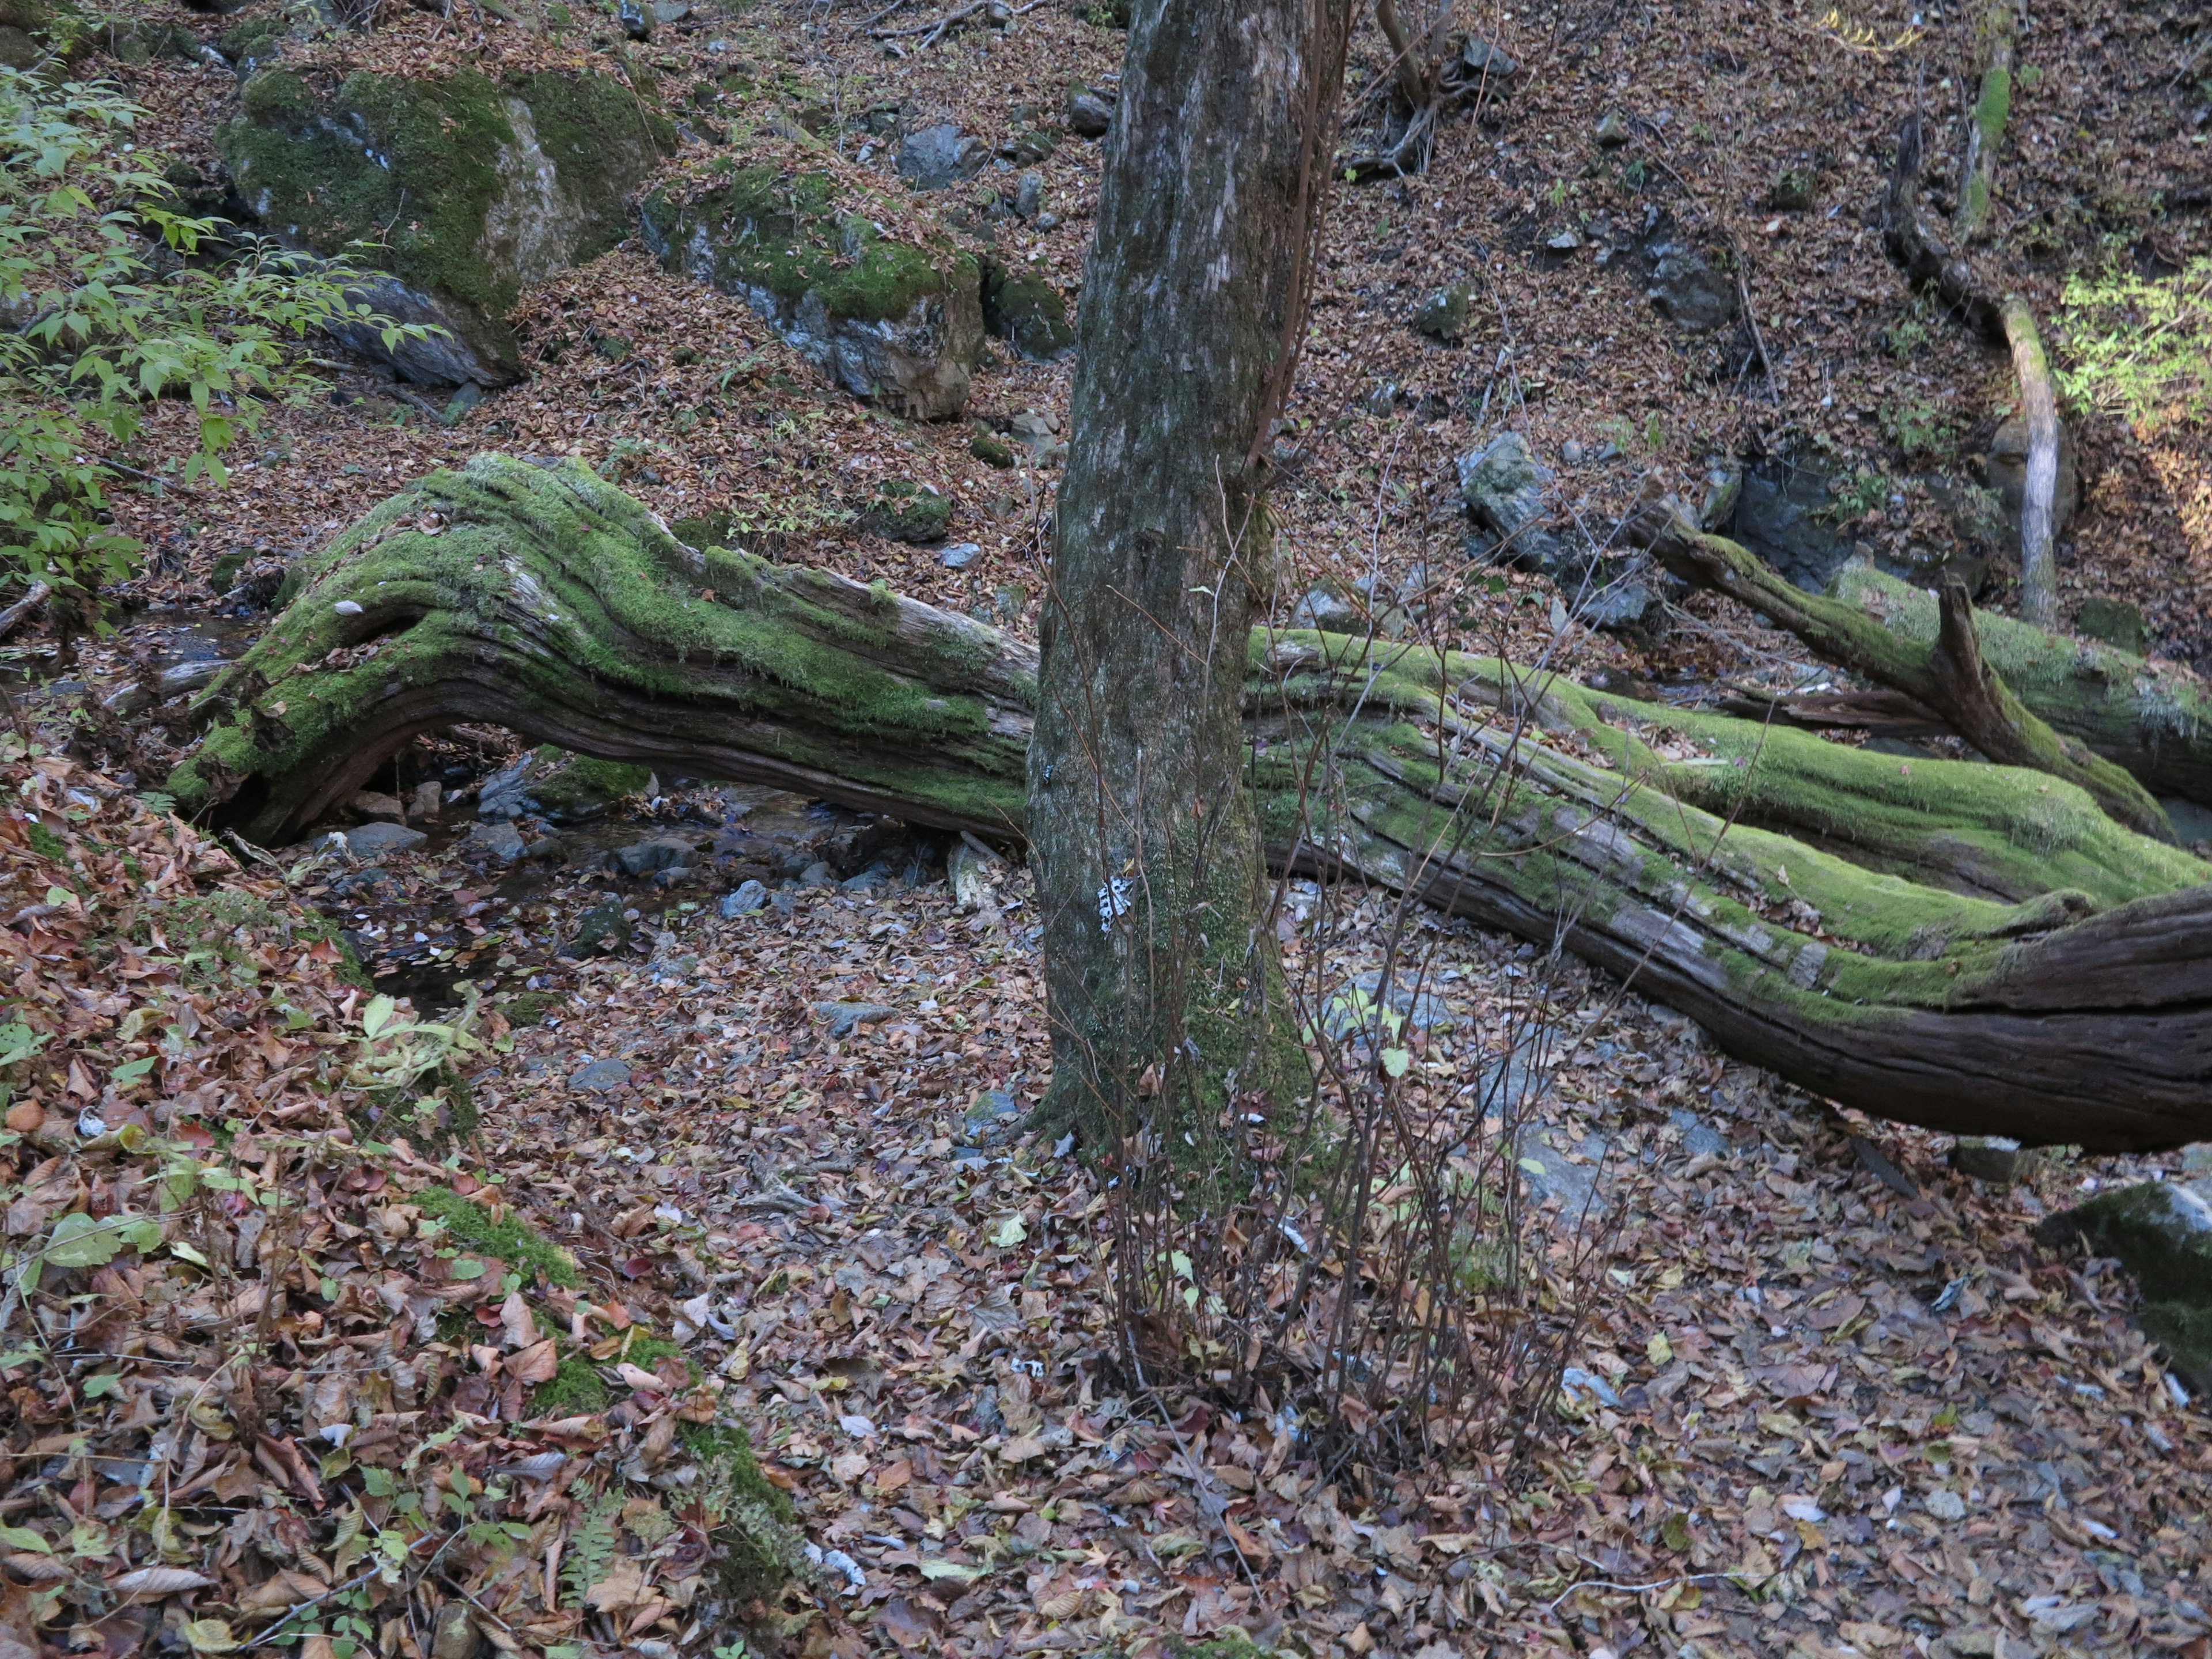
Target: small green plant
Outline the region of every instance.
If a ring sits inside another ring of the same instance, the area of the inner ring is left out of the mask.
[[[1897,489],[1893,479],[1872,469],[1860,468],[1831,483],[1831,501],[1817,515],[1839,525],[1857,522],[1886,509]]]
[[[1555,210],[1562,206],[1567,198],[1568,185],[1564,179],[1555,179],[1546,193],[1546,200]]]
[[[1906,362],[1924,349],[1932,337],[1929,328],[1917,305],[1913,311],[1885,327],[1881,333],[1882,348],[1893,360]]]
[[[1878,413],[1881,429],[1892,443],[1908,458],[1933,454],[1948,443],[1954,434],[1953,424],[1933,405],[1916,401],[1886,403]]]
[[[106,627],[97,591],[134,570],[143,545],[114,526],[107,496],[116,477],[135,475],[185,484],[224,482],[223,452],[258,425],[265,402],[301,399],[320,388],[284,349],[340,319],[379,326],[387,346],[429,331],[392,323],[345,297],[352,270],[309,259],[227,228],[234,256],[210,261],[218,222],[176,211],[177,189],[131,141],[143,112],[112,84],[64,82],[0,66],[0,313],[12,319],[0,333],[0,558],[52,586],[65,653],[74,635]],[[145,434],[147,410],[157,398],[187,398],[196,416],[191,447],[183,455],[118,462]]]
[[[2067,361],[2057,371],[2061,387],[2073,398],[2152,428],[2212,413],[2212,257],[2197,258],[2172,277],[2148,280],[2117,269],[2104,276],[2069,278],[2057,320]]]

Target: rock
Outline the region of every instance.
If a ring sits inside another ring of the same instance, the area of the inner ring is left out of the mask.
[[[858,526],[865,532],[889,539],[919,545],[941,540],[950,519],[951,505],[939,492],[908,480],[894,479],[880,484],[874,497],[858,516]]]
[[[1065,301],[1056,289],[1039,276],[1006,266],[994,258],[982,262],[981,298],[985,327],[994,335],[1008,340],[1023,358],[1037,362],[1053,361],[1071,354],[1076,346],[1076,335],[1067,319]]]
[[[2045,1154],[2040,1148],[2022,1148],[2018,1141],[2004,1137],[1961,1137],[1952,1148],[1949,1161],[1953,1169],[1970,1177],[2005,1188],[2028,1177],[2044,1163]]]
[[[1017,217],[1025,222],[1034,221],[1043,209],[1043,187],[1041,175],[1029,171],[1022,175],[1018,184],[1013,202],[1013,210]]]
[[[1698,519],[1701,528],[1715,532],[1728,522],[1734,514],[1741,492],[1744,471],[1741,463],[1731,458],[1716,458],[1709,463],[1705,478],[1706,487],[1699,508]]]
[[[449,428],[458,425],[475,408],[481,403],[484,395],[483,388],[471,380],[463,383],[447,403],[441,416],[441,425]]]
[[[1493,81],[1517,74],[1518,63],[1503,50],[1471,35],[1461,47],[1461,61],[1468,70]]]
[[[1085,138],[1101,138],[1111,129],[1114,106],[1086,87],[1071,90],[1067,104],[1067,120],[1070,130]]]
[[[577,932],[566,948],[568,956],[579,958],[592,954],[612,951],[628,940],[632,931],[619,899],[606,899],[586,911],[578,919]]]
[[[625,874],[635,878],[688,866],[696,849],[690,838],[678,836],[661,836],[643,840],[617,849],[612,856]]]
[[[433,1623],[434,1638],[428,1659],[475,1659],[484,1642],[471,1616],[471,1607],[466,1601],[447,1602],[438,1613]]]
[[[526,847],[520,834],[510,821],[479,821],[471,826],[463,843],[464,854],[482,854],[505,863],[511,863],[523,855]]]
[[[1999,425],[1983,461],[1987,485],[1996,492],[2009,533],[2009,540],[2016,544],[2025,490],[2027,440],[2025,422],[2016,415]],[[2074,515],[2079,499],[2079,472],[2071,428],[2061,420],[2058,433],[2057,475],[2053,495],[2053,535],[2063,535]]]
[[[756,913],[768,903],[768,891],[759,880],[749,879],[722,898],[718,908],[719,914],[724,920],[733,920]]]
[[[2078,1206],[2051,1215],[2037,1226],[2036,1237],[2046,1245],[2063,1246],[2078,1239],[2094,1255],[2118,1257],[2136,1278],[2142,1296],[2136,1316],[2144,1333],[2167,1347],[2175,1364],[2200,1391],[2212,1380],[2212,1184],[2150,1182],[2100,1194]]]
[[[798,878],[800,885],[806,887],[829,887],[836,884],[836,879],[832,867],[825,861],[817,860],[807,865]]]
[[[1524,434],[1508,430],[1479,450],[1460,459],[1457,467],[1462,497],[1474,528],[1468,539],[1469,551],[1478,556],[1508,559],[1543,569],[1558,559],[1558,540],[1541,529],[1545,490],[1555,476],[1535,459]]]
[[[1356,607],[1326,586],[1318,586],[1302,598],[1292,610],[1288,623],[1288,627],[1345,633],[1356,633],[1363,630],[1363,615]]]
[[[979,138],[963,133],[949,121],[909,131],[901,142],[896,163],[898,174],[915,191],[939,191],[974,176],[989,159],[990,147]]]
[[[2075,631],[2136,656],[2148,655],[2148,638],[2147,623],[2142,609],[2136,605],[2094,595],[2082,602],[2076,617]]]
[[[43,56],[43,50],[27,32],[11,24],[0,26],[0,66],[27,72],[35,68]]]
[[[358,816],[370,819],[399,821],[404,817],[403,805],[396,795],[377,791],[361,791],[348,802],[349,809]]]
[[[441,815],[445,791],[435,780],[425,780],[416,788],[408,802],[408,813],[418,817],[434,818]]]
[[[1470,290],[1464,283],[1455,283],[1437,289],[1423,297],[1415,307],[1413,321],[1416,331],[1444,343],[1456,343],[1465,337],[1469,314]]]
[[[972,457],[995,469],[1010,469],[1017,464],[1013,450],[987,428],[978,427],[969,438],[969,451]]]
[[[620,0],[617,11],[617,21],[626,35],[634,40],[643,41],[650,40],[655,19],[635,0]]]
[[[1583,239],[1571,228],[1558,233],[1547,240],[1546,246],[1549,250],[1559,252],[1569,252],[1580,249],[1583,245]]]
[[[393,823],[379,822],[364,824],[331,837],[334,841],[343,837],[344,850],[356,859],[368,860],[411,849],[428,839],[423,832]]]
[[[963,840],[953,847],[947,861],[947,879],[957,907],[965,911],[973,911],[995,905],[998,895],[994,878],[1000,861],[982,854]]]
[[[1733,1150],[1725,1135],[1686,1108],[1677,1108],[1669,1112],[1668,1123],[1681,1133],[1682,1150],[1692,1158],[1705,1157],[1726,1158]]]
[[[687,0],[654,0],[647,10],[658,24],[671,24],[686,20],[693,15],[695,9]]]
[[[975,1142],[986,1146],[1003,1138],[1021,1119],[1024,1110],[1020,1103],[1007,1091],[994,1089],[977,1095],[963,1115],[963,1125]]]
[[[541,70],[495,82],[471,68],[430,80],[357,70],[326,94],[283,67],[257,72],[242,90],[240,114],[221,128],[216,141],[238,196],[278,241],[323,255],[370,259],[380,272],[354,291],[356,298],[401,321],[435,325],[447,333],[385,348],[376,330],[357,325],[337,331],[346,346],[392,362],[410,380],[441,384],[511,385],[523,375],[517,340],[506,318],[524,289],[608,252],[630,232],[628,200],[677,143],[673,125],[648,109],[626,83],[599,72]]]
[[[630,1080],[630,1068],[621,1059],[605,1058],[588,1062],[571,1076],[568,1085],[572,1090],[586,1092],[606,1093],[627,1087]]]
[[[649,769],[642,765],[597,760],[544,745],[486,780],[478,791],[478,816],[486,818],[510,818],[527,815],[541,816],[562,823],[580,823],[601,815],[617,801],[646,790],[653,779]]]
[[[1357,975],[1352,985],[1334,994],[1323,1006],[1321,1024],[1327,1035],[1334,1039],[1359,1036],[1373,1030],[1382,975],[1377,970]],[[1402,1019],[1404,1030],[1447,1031],[1457,1025],[1457,1018],[1433,994],[1394,980],[1389,1000],[1389,1011]],[[1384,1021],[1383,1032],[1386,1041],[1395,1039],[1389,1023]]]
[[[887,1006],[868,1002],[838,1001],[816,1004],[813,1012],[829,1021],[828,1035],[831,1040],[839,1040],[850,1035],[855,1027],[861,1023],[878,1024],[894,1017],[896,1011]]]
[[[964,542],[949,545],[944,549],[939,556],[944,568],[955,570],[965,569],[979,557],[981,550],[979,544],[972,542]]]
[[[875,227],[902,216],[888,205],[872,216],[855,184],[823,172],[792,174],[764,164],[740,170],[710,190],[690,197],[668,187],[650,194],[641,208],[641,240],[663,264],[725,293],[742,298],[819,371],[857,397],[883,400],[908,416],[933,420],[956,414],[964,406],[984,340],[977,260],[942,239],[902,242]]]
[[[1744,469],[1729,533],[1801,588],[1817,592],[1825,591],[1850,554],[1850,546],[1838,533],[1832,517],[1834,500],[1826,473],[1787,454],[1768,457]]]
[[[1692,333],[1708,333],[1735,319],[1738,309],[1737,287],[1732,276],[1714,267],[1701,252],[1671,242],[1662,242],[1648,250],[1650,264],[1646,298],[1667,318]]]
[[[1618,149],[1626,145],[1631,137],[1627,123],[1618,111],[1607,112],[1596,125],[1594,137],[1600,147],[1605,149]]]

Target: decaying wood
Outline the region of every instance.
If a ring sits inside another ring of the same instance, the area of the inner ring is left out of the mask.
[[[2123,769],[2055,731],[1976,660],[1971,675],[1935,642],[1904,639],[1847,602],[1806,592],[1741,545],[1701,531],[1679,503],[1665,502],[1648,508],[1632,531],[1667,568],[1686,581],[1728,594],[1795,634],[1824,659],[1910,696],[1942,716],[1954,732],[1993,761],[2039,769],[2082,787],[2115,819],[2146,835],[2172,841],[2174,834],[2159,802]],[[1972,640],[1970,608],[1961,632],[1954,627],[1948,643]]]
[[[2048,364],[2031,308],[2015,295],[2002,301],[2000,313],[2014,368],[2028,442],[2021,509],[2021,617],[2032,624],[2049,629],[2057,623],[2057,583],[2054,546],[2055,501],[2058,466],[2059,434],[2054,393]]]
[[[1699,1020],[1730,1052],[1869,1114],[1956,1131],[2123,1151],[2212,1138],[2212,891],[2201,861],[2112,823],[2080,788],[2033,770],[1872,754],[1793,731],[1636,702],[1457,653],[1304,633],[1252,637],[1243,695],[1256,811],[1275,864],[1342,871],[1590,959]],[[672,774],[773,781],[849,805],[1009,839],[1024,829],[1024,757],[1036,698],[1034,653],[994,630],[839,577],[678,544],[643,507],[577,465],[544,469],[489,457],[423,478],[337,538],[310,567],[304,592],[208,697],[208,737],[169,783],[181,801],[276,841],[298,833],[417,732],[467,719]]]
[[[2016,0],[1986,0],[1979,25],[1980,61],[1976,101],[1966,121],[1954,223],[1960,245],[1970,245],[1984,230],[1990,215],[1996,163],[2009,112],[2017,26]]]

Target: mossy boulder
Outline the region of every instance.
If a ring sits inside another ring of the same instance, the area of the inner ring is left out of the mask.
[[[665,265],[749,303],[801,355],[855,396],[883,401],[916,418],[945,418],[963,408],[984,337],[978,268],[974,257],[945,243],[899,241],[877,228],[890,211],[872,207],[864,188],[822,171],[788,173],[764,164],[732,168],[704,191],[656,191],[642,205],[643,240]]]
[[[293,246],[376,266],[384,274],[358,289],[358,298],[399,320],[437,324],[446,333],[384,351],[374,330],[347,330],[347,344],[389,357],[409,378],[428,383],[510,384],[522,376],[515,337],[505,319],[525,288],[611,250],[629,231],[628,202],[675,143],[674,129],[618,80],[599,73],[541,71],[495,82],[471,69],[433,80],[359,71],[331,87],[281,67],[261,70],[245,86],[240,115],[220,130],[218,144],[239,194],[270,233]]]
[[[1008,340],[1023,357],[1037,362],[1052,361],[1073,351],[1077,337],[1068,320],[1065,302],[1058,290],[1041,278],[989,259],[983,266],[981,298],[985,325],[991,333]]]
[[[2212,1381],[2212,1193],[2206,1183],[2148,1182],[2105,1193],[2045,1219],[2038,1229],[2039,1240],[2053,1246],[2079,1241],[2095,1255],[2116,1257],[2136,1276],[2142,1296],[2137,1318],[2145,1334],[2167,1348],[2176,1368],[2203,1384]]]
[[[580,823],[601,816],[617,802],[646,789],[653,776],[647,766],[586,757],[547,744],[487,780],[479,793],[479,814],[485,818],[510,818],[525,815],[539,816],[560,823]]]

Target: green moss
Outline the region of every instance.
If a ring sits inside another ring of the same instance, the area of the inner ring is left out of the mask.
[[[574,1260],[568,1252],[543,1237],[511,1209],[505,1219],[496,1221],[482,1206],[446,1188],[433,1186],[423,1189],[412,1200],[423,1212],[442,1224],[453,1240],[486,1255],[495,1257],[517,1270],[542,1273],[550,1284],[574,1288],[582,1283]]]
[[[562,1357],[553,1376],[533,1392],[529,1407],[535,1415],[550,1418],[598,1413],[611,1407],[614,1395],[592,1364],[582,1356],[569,1354]]]
[[[789,1497],[763,1475],[745,1430],[737,1424],[719,1421],[712,1424],[678,1423],[677,1439],[702,1465],[711,1484],[755,1502],[779,1521],[788,1522],[796,1517]]]
[[[981,297],[986,328],[1012,343],[1022,356],[1036,361],[1050,361],[1074,349],[1077,337],[1067,319],[1065,301],[1056,289],[1041,277],[1005,265],[995,260],[986,260],[982,269]]]
[[[973,293],[980,277],[974,258],[945,245],[927,247],[890,240],[877,229],[866,198],[824,172],[785,175],[768,165],[736,169],[723,184],[687,199],[663,189],[647,198],[641,213],[648,242],[672,268],[684,267],[726,293],[762,289],[790,307],[809,295],[817,295],[833,325],[843,319],[868,322],[904,319],[919,302],[963,287]],[[702,246],[708,250],[704,270],[693,253]]]
[[[28,822],[28,836],[33,849],[41,856],[57,861],[64,860],[67,855],[67,847],[61,838],[42,823],[33,819]]]
[[[972,457],[996,469],[1009,469],[1016,465],[1016,457],[1012,448],[987,428],[978,427],[970,437],[969,451]]]
[[[548,1012],[560,1004],[562,1000],[557,994],[540,991],[525,991],[514,995],[500,1005],[500,1012],[512,1027],[524,1028],[541,1025]]]
[[[951,502],[943,496],[906,480],[890,480],[880,485],[875,497],[859,513],[857,524],[865,532],[894,540],[919,545],[932,544],[943,538],[950,522]]]
[[[586,816],[645,790],[653,775],[650,769],[638,763],[611,762],[574,754],[545,744],[537,751],[546,769],[532,781],[529,793],[548,815],[556,817]]]

